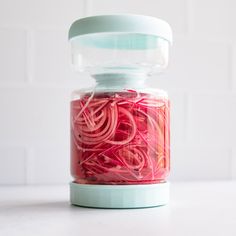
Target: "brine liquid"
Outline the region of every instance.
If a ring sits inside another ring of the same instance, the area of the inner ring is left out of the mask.
[[[146,184],[164,182],[170,168],[169,161],[170,157],[169,144],[170,140],[169,129],[169,102],[166,98],[159,99],[150,94],[140,93],[133,91],[115,92],[91,94],[86,94],[80,99],[71,102],[71,173],[77,183],[98,184]]]

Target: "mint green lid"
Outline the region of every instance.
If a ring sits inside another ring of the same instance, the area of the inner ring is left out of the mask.
[[[167,22],[163,20],[154,17],[141,15],[123,14],[121,15],[104,15],[94,16],[82,18],[74,22],[71,26],[69,32],[69,38],[70,40],[74,38],[91,34],[104,33],[108,33],[113,34],[111,33],[137,34],[141,34],[145,36],[150,36],[149,41],[153,36],[161,38],[166,40],[170,43],[172,43],[172,32],[171,28]]]
[[[103,185],[81,184],[70,182],[70,198],[71,204],[85,207],[104,208],[139,208],[152,207],[166,205],[169,200],[169,184],[168,182],[153,184],[126,185]]]

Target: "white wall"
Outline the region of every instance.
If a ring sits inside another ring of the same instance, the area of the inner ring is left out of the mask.
[[[69,103],[70,93],[73,89],[87,86],[93,81],[87,77],[75,74],[70,67],[67,34],[70,24],[77,18],[93,14],[132,13],[152,15],[167,20],[171,25],[174,31],[174,45],[172,49],[170,66],[164,75],[151,78],[149,82],[153,86],[168,89],[172,103],[172,169],[171,180],[211,180],[236,178],[236,26],[236,2],[232,0],[139,0],[91,0],[87,1],[77,0],[0,0],[0,184],[19,184],[66,183],[70,180],[69,167]]]

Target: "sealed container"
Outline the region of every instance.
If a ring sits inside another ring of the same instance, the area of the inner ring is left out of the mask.
[[[71,104],[71,173],[74,179],[70,186],[71,190],[71,203],[75,205],[106,208],[133,208],[159,206],[167,203],[169,196],[169,185],[166,180],[170,167],[170,139],[169,100],[165,91],[148,87],[145,82],[148,77],[154,73],[160,72],[165,69],[168,63],[169,46],[172,42],[172,34],[170,26],[164,21],[150,16],[130,15],[106,15],[82,18],[72,24],[69,33],[72,55],[72,63],[76,70],[88,72],[96,81],[96,86],[85,89],[81,88],[73,92]]]

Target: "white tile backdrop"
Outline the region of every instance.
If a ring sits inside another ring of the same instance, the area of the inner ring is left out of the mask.
[[[99,14],[126,13],[146,14],[162,18],[168,21],[174,29],[174,44],[171,50],[171,57],[170,66],[164,75],[152,77],[149,81],[150,85],[168,90],[172,103],[172,158],[172,166],[171,179],[178,181],[236,179],[236,26],[236,2],[232,0],[140,0],[95,0],[0,0],[0,184],[42,184],[65,183],[70,182],[69,165],[69,106],[70,92],[74,89],[88,86],[93,82],[87,75],[77,75],[70,66],[69,46],[67,40],[67,32],[70,25],[77,18],[88,15]]]

